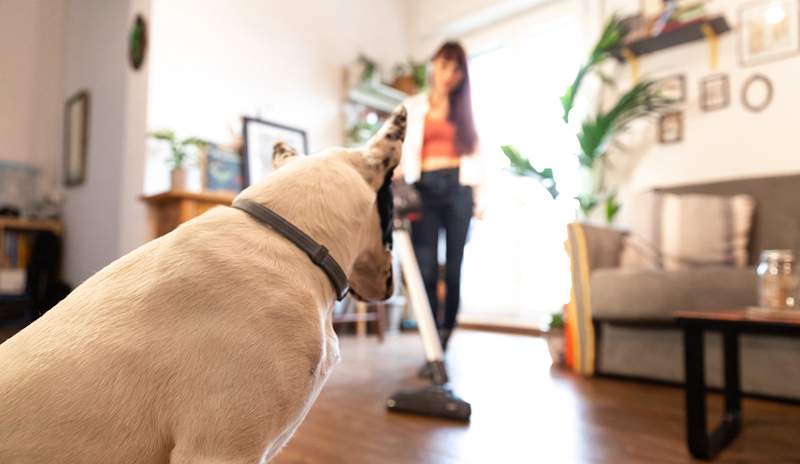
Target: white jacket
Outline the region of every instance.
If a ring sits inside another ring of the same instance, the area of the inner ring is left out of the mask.
[[[429,110],[428,94],[424,92],[408,98],[403,103],[407,111],[407,123],[406,136],[403,146],[401,165],[403,175],[407,183],[412,184],[418,181],[421,175],[421,156],[426,116]],[[483,158],[480,154],[480,150],[476,149],[475,154],[460,157],[460,183],[467,186],[478,187],[483,182],[484,174]]]

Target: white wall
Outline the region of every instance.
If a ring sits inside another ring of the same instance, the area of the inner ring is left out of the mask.
[[[516,16],[535,7],[550,3],[556,3],[561,0],[462,0],[458,1],[448,0],[407,0],[409,19],[409,50],[416,59],[428,59],[435,50],[445,39],[456,39],[464,35]]]
[[[56,159],[61,153],[62,88],[63,20],[63,4],[59,1],[35,0],[0,0],[0,100],[0,160],[14,161],[33,165],[40,170],[42,177],[41,187],[49,189],[60,182],[60,173]]]
[[[630,177],[630,189],[639,190],[654,186],[704,182],[713,180],[800,172],[800,160],[796,140],[797,127],[796,110],[800,95],[797,79],[800,74],[800,56],[751,67],[739,65],[737,35],[735,31],[721,37],[719,53],[719,70],[710,70],[708,45],[704,42],[683,46],[642,58],[640,65],[643,75],[656,77],[682,73],[686,75],[688,87],[688,100],[685,106],[685,125],[684,142],[674,145],[659,145],[653,142],[655,134],[650,134],[651,143]],[[731,103],[729,107],[715,112],[705,113],[700,110],[700,79],[716,72],[729,73],[731,81]],[[772,80],[775,92],[772,104],[762,113],[752,113],[744,109],[740,97],[743,82],[753,73],[763,73]],[[723,11],[734,28],[738,19],[738,8],[745,0],[715,0],[709,6],[712,11]],[[639,0],[614,0],[634,4]]]
[[[146,53],[145,60],[139,70],[135,71],[129,66],[125,65],[126,81],[124,116],[125,120],[121,154],[122,158],[122,166],[120,184],[119,220],[120,224],[118,248],[118,254],[122,255],[134,249],[148,240],[148,231],[145,205],[139,199],[143,191],[147,155],[146,144],[149,71],[149,57]],[[151,0],[129,0],[127,27],[129,28],[137,14],[141,14],[149,25],[150,19]]]
[[[231,131],[241,132],[241,115],[257,115],[265,119],[303,128],[307,131],[311,151],[343,143],[341,108],[343,94],[343,68],[362,52],[380,61],[386,68],[407,57],[406,15],[404,0],[291,1],[267,0],[153,0],[152,48],[149,93],[148,125],[151,129],[170,128],[185,136],[199,136],[223,143],[231,141]]]
[[[64,98],[84,88],[90,93],[90,118],[86,183],[65,190],[64,216],[66,232],[64,278],[76,285],[118,257],[146,241],[144,208],[139,200],[144,176],[147,91],[147,64],[138,72],[132,71],[127,62],[128,33],[135,13],[140,12],[147,16],[150,0],[66,0],[64,78]]]

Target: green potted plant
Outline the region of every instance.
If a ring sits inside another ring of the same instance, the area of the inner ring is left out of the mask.
[[[155,139],[169,143],[170,149],[170,156],[168,162],[170,169],[171,190],[185,190],[186,186],[186,172],[185,167],[190,160],[193,154],[190,148],[203,149],[208,145],[208,142],[196,137],[191,137],[183,139],[178,139],[174,131],[166,129],[152,132],[151,131],[150,136]]]
[[[599,107],[596,112],[585,117],[576,136],[579,148],[576,154],[581,169],[586,171],[589,185],[576,198],[581,215],[586,219],[597,206],[604,205],[605,219],[610,225],[621,208],[615,191],[607,186],[604,178],[607,156],[618,136],[627,130],[634,121],[653,116],[671,107],[675,103],[661,94],[656,81],[645,79],[635,83],[630,89],[620,94],[617,100],[605,108]],[[612,52],[622,46],[625,30],[620,18],[614,14],[607,22],[594,48],[561,99],[564,121],[568,123],[578,93],[587,76],[596,75],[605,87],[616,89],[616,81],[603,71],[603,65],[613,58]],[[511,146],[502,146],[503,151],[510,163],[512,172],[539,180],[555,199],[559,193],[552,168],[538,170],[533,167],[528,159]]]
[[[564,323],[563,315],[560,313],[553,313],[548,326],[548,330],[545,335],[552,361],[553,366],[561,366],[565,364],[565,346]]]

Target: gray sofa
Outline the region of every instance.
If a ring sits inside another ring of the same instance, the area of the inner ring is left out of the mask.
[[[739,180],[677,187],[659,190],[672,193],[701,193],[721,195],[744,193],[753,196],[757,203],[750,243],[750,268],[708,267],[681,271],[641,270],[621,269],[619,265],[624,239],[624,232],[589,226],[583,226],[588,252],[590,304],[596,336],[595,373],[672,382],[683,382],[683,358],[681,334],[670,315],[677,310],[699,311],[744,308],[757,302],[756,278],[754,267],[762,250],[775,248],[800,250],[800,175],[775,177]],[[741,340],[742,386],[746,393],[784,398],[800,399],[800,339],[756,336],[743,336]],[[706,337],[707,385],[721,387],[721,338],[713,334]]]

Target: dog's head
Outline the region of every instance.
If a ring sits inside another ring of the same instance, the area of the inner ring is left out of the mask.
[[[376,192],[374,206],[367,219],[362,237],[363,245],[362,251],[355,263],[350,279],[352,291],[360,299],[370,301],[387,299],[393,294],[394,284],[392,261],[392,232],[394,216],[392,186],[393,173],[400,161],[406,129],[406,109],[401,107],[390,116],[381,129],[368,143],[363,152],[363,166],[360,170],[363,178]]]
[[[352,293],[360,299],[367,301],[385,300],[392,295],[394,287],[392,260],[393,197],[391,187],[393,173],[400,161],[406,129],[406,111],[404,107],[398,107],[390,116],[375,136],[362,149],[335,149],[316,156],[322,156],[332,161],[345,163],[357,172],[369,188],[358,189],[366,198],[368,194],[370,201],[363,203],[370,205],[357,238],[357,255],[349,279]],[[296,154],[289,146],[279,142],[275,146],[273,154],[273,166],[277,168],[293,161]]]

